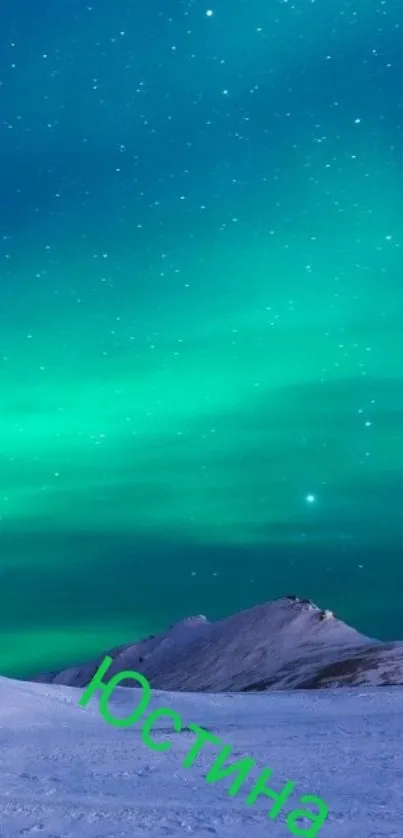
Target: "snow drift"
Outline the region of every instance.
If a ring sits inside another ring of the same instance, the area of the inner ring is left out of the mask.
[[[141,723],[120,731],[103,720],[95,697],[85,710],[78,706],[81,690],[59,685],[21,682],[0,678],[0,835],[8,838],[200,838],[292,838],[286,823],[287,813],[298,806],[300,794],[317,794],[329,806],[329,815],[317,838],[401,838],[403,818],[403,759],[400,744],[403,740],[403,688],[308,691],[209,695],[205,694],[153,692],[151,710],[168,705],[177,711],[185,723],[193,722],[211,731],[233,748],[229,762],[250,755],[256,762],[256,772],[233,799],[228,794],[231,777],[208,786],[205,777],[218,752],[212,747],[204,747],[191,768],[183,768],[183,761],[194,741],[193,732],[174,733],[170,719],[163,719],[154,726],[153,737],[173,743],[168,753],[154,753],[141,742]],[[245,806],[245,797],[263,766],[273,769],[269,785],[279,793],[288,780],[296,782],[296,793],[275,820],[268,820],[268,798],[260,797],[252,807]],[[133,711],[133,690],[116,688],[108,704],[114,715],[127,716]],[[301,826],[308,837],[309,822]]]

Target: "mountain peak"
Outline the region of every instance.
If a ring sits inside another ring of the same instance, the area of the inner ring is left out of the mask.
[[[33,680],[85,687],[107,653],[113,660],[107,677],[128,669],[139,671],[147,678],[153,688],[178,691],[253,691],[370,684],[403,684],[403,643],[385,644],[361,634],[335,616],[331,610],[321,608],[309,599],[301,599],[293,594],[257,605],[218,621],[210,622],[204,615],[190,616],[174,624],[164,633],[108,650],[95,661],[37,677]],[[121,683],[131,687],[133,682]]]

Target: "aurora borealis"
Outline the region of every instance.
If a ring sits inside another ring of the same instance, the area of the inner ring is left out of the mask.
[[[2,587],[0,672],[15,675],[83,660],[105,648],[156,631],[189,614],[202,612],[212,619],[289,592],[310,597],[362,631],[385,639],[403,637],[402,597],[403,573],[403,183],[402,12],[399,0],[289,0],[221,0],[217,4],[175,0],[92,2],[37,0],[33,5],[18,0],[0,12],[1,181],[0,314],[0,567]]]

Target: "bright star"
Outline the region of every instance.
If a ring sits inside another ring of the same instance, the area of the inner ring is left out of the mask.
[[[308,494],[305,499],[307,503],[314,503],[316,499],[316,496],[312,494]]]

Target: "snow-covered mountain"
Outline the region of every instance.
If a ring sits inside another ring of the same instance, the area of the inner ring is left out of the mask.
[[[135,670],[145,675],[152,687],[167,690],[204,692],[281,690],[341,686],[382,686],[403,684],[403,642],[385,643],[366,637],[336,618],[330,611],[320,609],[309,600],[301,600],[294,596],[288,596],[275,601],[262,604],[213,623],[201,615],[183,620],[162,634],[106,651],[92,662],[36,677],[35,681],[83,687],[89,682],[106,654],[114,659],[106,678],[127,669]],[[133,686],[133,682],[127,681],[126,686]]]
[[[82,690],[64,684],[87,685],[104,655],[95,662],[43,677],[60,683],[29,683],[0,677],[0,835],[9,838],[135,838],[268,838],[285,838],[292,835],[339,838],[400,838],[403,819],[403,758],[399,744],[403,739],[403,687],[309,690],[266,692],[272,690],[354,683],[403,683],[403,644],[384,644],[364,636],[309,602],[286,597],[212,624],[200,615],[180,622],[163,635],[112,650],[113,672],[129,669],[142,670],[154,686],[144,719],[156,710],[170,708],[182,722],[176,730],[166,712],[152,723],[152,741],[169,749],[153,751],[141,735],[142,721],[119,730],[105,721],[100,711],[99,694],[94,695],[85,708],[79,706]],[[226,761],[253,764],[236,797],[228,795],[233,778],[218,770],[214,780],[205,781],[223,746],[227,749]],[[116,687],[107,702],[112,718],[128,718],[133,712],[133,691]],[[313,801],[319,797],[329,809],[320,831],[312,829],[312,821],[298,817],[298,832],[291,830],[290,819],[295,812],[317,811]],[[196,740],[193,724],[211,733],[216,742],[202,747],[190,768],[185,765]],[[273,821],[267,813],[291,780],[291,795]],[[265,790],[250,805],[245,803],[264,772]],[[165,689],[175,683],[177,692]]]

